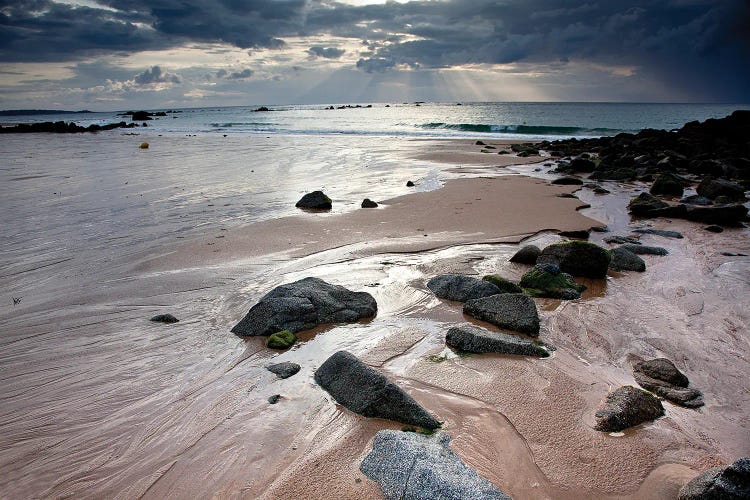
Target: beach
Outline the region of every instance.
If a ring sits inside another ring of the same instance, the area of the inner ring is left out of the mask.
[[[390,378],[440,420],[458,457],[513,498],[566,499],[675,499],[681,486],[703,471],[750,454],[749,410],[750,234],[745,226],[710,234],[695,222],[666,218],[633,220],[626,210],[631,197],[649,189],[644,182],[600,181],[610,194],[596,194],[591,187],[549,184],[557,177],[551,157],[496,154],[516,140],[485,139],[489,152],[469,138],[315,137],[288,135],[196,134],[144,132],[134,136],[112,131],[92,136],[59,136],[2,138],[7,167],[2,171],[6,218],[2,283],[0,376],[4,388],[0,419],[0,489],[7,498],[381,498],[379,486],[358,470],[378,430],[403,428],[398,422],[363,417],[344,408],[314,382],[313,373],[333,352],[346,349]],[[682,240],[642,234],[641,242],[669,250],[667,256],[645,255],[646,272],[611,272],[602,280],[580,279],[588,288],[579,300],[535,299],[541,318],[540,339],[556,349],[547,359],[495,354],[460,356],[444,344],[446,329],[467,322],[498,329],[462,313],[461,304],[436,298],[425,283],[439,274],[498,275],[517,281],[530,267],[508,261],[523,244],[547,245],[564,240],[557,232],[585,230],[607,225],[609,233],[591,232],[590,241],[609,248],[602,238],[644,227],[680,231]],[[300,341],[289,351],[267,349],[263,337],[240,338],[229,331],[273,287],[311,276],[373,295],[379,307],[375,319],[321,326],[298,334]],[[615,434],[594,430],[594,414],[610,389],[635,384],[631,364],[656,357],[670,358],[704,394],[705,407],[686,409],[664,400],[666,416]],[[305,212],[293,207],[300,195],[319,188],[334,200],[330,212]],[[298,362],[301,372],[281,381],[265,365],[280,361]],[[172,313],[181,320],[170,326],[147,321],[159,313]],[[358,207],[365,196],[380,203],[376,209]]]

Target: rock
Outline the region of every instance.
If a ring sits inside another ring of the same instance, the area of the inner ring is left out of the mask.
[[[150,145],[148,142],[144,142],[140,144],[139,148],[142,149],[147,149],[151,146]]]
[[[675,231],[665,230],[652,229],[637,229],[633,230],[634,233],[643,234],[648,234],[661,236],[671,238],[678,239],[682,239],[684,236],[680,233]]]
[[[561,231],[558,233],[560,236],[569,238],[573,239],[577,239],[586,240],[589,238],[590,234],[589,230],[572,230],[570,231]]]
[[[534,297],[545,297],[566,300],[573,300],[581,297],[581,292],[587,289],[585,285],[577,284],[569,274],[561,272],[559,267],[555,264],[538,264],[521,278],[519,285],[524,288],[526,293]]]
[[[354,292],[340,286],[330,284],[318,278],[309,277],[304,279],[277,287],[260,299],[240,322],[232,328],[232,332],[241,336],[267,336],[282,330],[287,330],[293,333],[312,328],[321,324],[334,323],[351,323],[361,319],[374,317],[377,311],[377,303],[371,295],[365,292]]]
[[[638,194],[640,195],[631,200],[628,205],[628,211],[635,216],[649,216],[653,211],[669,207],[669,205],[665,202],[646,192]]]
[[[562,271],[575,276],[581,276],[591,278],[605,278],[612,257],[609,251],[590,242],[576,241],[569,241],[550,245],[544,249],[538,259],[536,263],[553,263],[558,265]]]
[[[475,145],[481,146],[485,146],[486,145],[483,141],[479,140],[478,139],[475,143]]]
[[[571,193],[560,193],[562,194],[558,194],[557,197],[562,198],[574,199],[578,199],[578,198],[575,194]]]
[[[280,394],[276,394],[271,396],[267,400],[269,404],[275,404],[281,399],[281,395]]]
[[[708,206],[712,205],[711,200],[705,197],[698,195],[692,195],[681,199],[680,203],[690,204],[693,205]]]
[[[677,404],[692,408],[696,408],[704,405],[702,393],[695,389],[687,388],[689,383],[688,378],[676,368],[672,362],[664,358],[660,358],[652,360],[639,362],[634,365],[633,370],[635,379],[643,388]]]
[[[134,121],[143,121],[152,120],[152,119],[149,112],[144,111],[137,111],[132,114],[131,120]]]
[[[171,314],[161,314],[153,316],[149,321],[156,322],[164,323],[168,324],[175,323],[179,321],[176,317]]]
[[[579,172],[590,173],[594,171],[596,167],[595,163],[589,159],[583,158],[579,156],[571,160],[569,167],[570,172]]]
[[[647,246],[639,243],[637,244],[624,244],[619,248],[623,248],[635,254],[659,255],[660,256],[668,255],[669,251],[661,247]]]
[[[332,208],[332,200],[321,191],[314,191],[306,194],[296,203],[295,207],[306,209],[314,209],[327,210]]]
[[[608,236],[602,239],[605,242],[611,244],[622,244],[641,245],[640,241],[634,238],[616,235]]]
[[[656,195],[664,195],[668,196],[681,197],[684,190],[682,184],[673,176],[669,174],[659,174],[650,189],[650,193]]]
[[[656,419],[664,414],[664,410],[660,401],[653,395],[640,389],[630,386],[623,386],[608,394],[604,403],[595,414],[596,421],[595,430],[607,432],[617,432],[644,422]]]
[[[414,187],[415,185],[415,183],[414,182],[410,180],[411,181],[407,181],[406,186],[407,187]]]
[[[747,216],[748,210],[743,204],[734,204],[732,205],[720,205],[708,207],[702,207],[694,206],[688,208],[685,218],[691,221],[726,226],[739,226],[741,222],[745,220]]]
[[[550,184],[557,185],[581,185],[584,183],[581,179],[573,177],[562,177],[553,180]]]
[[[299,372],[301,368],[299,364],[291,362],[281,362],[283,363],[274,364],[267,366],[266,369],[277,375],[279,378],[284,379],[288,378],[294,375]]]
[[[723,179],[716,179],[710,176],[706,176],[700,183],[695,190],[699,195],[712,200],[720,196],[725,196],[734,202],[743,202],[746,200],[745,193],[745,189],[740,185],[734,182]]]
[[[518,285],[498,275],[486,275],[481,279],[491,283],[497,287],[500,291],[499,293],[523,293],[523,289]]]
[[[646,268],[645,262],[637,255],[621,246],[611,250],[612,259],[609,267],[613,270],[618,271],[631,271],[644,272]]]
[[[287,349],[291,347],[297,340],[295,335],[291,332],[287,330],[283,330],[273,334],[269,336],[266,342],[266,347],[273,349]]]
[[[604,233],[609,231],[609,228],[606,226],[593,226],[589,229],[592,231],[600,233]]]
[[[498,287],[491,282],[464,275],[450,274],[445,274],[434,277],[428,281],[427,286],[437,297],[449,300],[464,302],[468,300],[491,296],[502,292]]]
[[[537,259],[541,253],[541,249],[534,245],[526,245],[519,250],[510,258],[510,262],[525,264],[529,264],[533,265],[536,263]]]
[[[604,188],[600,186],[596,186],[592,188],[592,189],[595,194],[603,195],[608,194],[612,193],[611,192],[605,188]]]
[[[362,462],[360,469],[367,477],[378,483],[384,500],[456,500],[460,499],[483,500],[511,500],[509,497],[487,480],[478,475],[475,469],[468,467],[449,447],[450,438],[445,432],[429,436],[414,432],[406,432],[391,430],[383,430],[376,433],[372,449]]]
[[[373,201],[368,198],[365,198],[361,204],[361,208],[377,208],[379,204]]]
[[[405,392],[379,372],[365,364],[349,352],[339,351],[332,355],[316,370],[314,376],[315,382],[324,389],[340,404],[352,411],[366,417],[387,419],[421,427],[430,430],[438,428],[441,424]]]
[[[723,195],[716,197],[714,200],[714,204],[719,205],[723,205],[732,204],[733,200],[729,197],[724,195]]]
[[[473,353],[496,353],[522,355],[541,357],[549,357],[549,352],[540,344],[517,336],[488,330],[468,325],[450,328],[446,335],[446,344],[461,351]]]
[[[262,106],[254,110],[252,111],[254,112],[267,112],[271,111],[268,107]]]
[[[742,457],[729,466],[712,468],[687,483],[679,492],[678,500],[747,500],[750,496],[750,457]]]
[[[724,231],[724,230],[725,229],[720,226],[716,225],[711,225],[704,227],[704,230],[715,233],[720,233]]]
[[[540,327],[537,309],[533,300],[524,294],[500,294],[487,297],[469,300],[464,304],[463,312],[478,319],[486,321],[499,327],[516,331],[533,336],[538,336]]]

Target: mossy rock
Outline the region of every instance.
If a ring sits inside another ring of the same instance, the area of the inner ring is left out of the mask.
[[[553,264],[548,264],[544,265],[538,265],[533,268],[522,277],[519,285],[523,287],[526,294],[533,297],[543,297],[570,300],[580,298],[580,294],[586,289],[585,285],[579,284],[574,281],[571,275],[561,272],[557,266]]]
[[[493,284],[500,289],[500,293],[524,293],[521,287],[511,281],[504,278],[498,275],[485,275],[482,279]]]
[[[553,244],[545,248],[537,260],[537,264],[557,264],[562,271],[571,275],[597,279],[605,278],[612,258],[609,251],[595,244],[584,241],[575,240]]]
[[[295,343],[297,339],[295,335],[291,332],[287,330],[284,330],[270,335],[266,343],[266,347],[274,349],[288,349]]]
[[[148,149],[150,146],[148,142],[144,142],[138,147],[141,149]]]

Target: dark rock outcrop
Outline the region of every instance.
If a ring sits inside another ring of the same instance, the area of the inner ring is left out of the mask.
[[[265,367],[270,371],[278,376],[279,378],[284,379],[288,378],[294,375],[299,372],[301,368],[299,364],[291,362],[283,362],[281,363],[273,364]]]
[[[318,210],[327,210],[332,208],[332,200],[321,191],[315,191],[310,193],[305,194],[294,206],[298,208]]]
[[[574,239],[586,240],[589,238],[590,234],[589,230],[571,230],[569,231],[560,231],[558,234],[563,237]]]
[[[379,204],[373,201],[368,198],[365,198],[361,204],[361,208],[377,208]]]
[[[562,177],[553,180],[550,184],[557,185],[582,185],[584,180],[574,177]]]
[[[179,321],[176,317],[171,314],[166,313],[168,314],[162,314],[156,315],[150,318],[150,321],[155,322],[165,323],[168,324],[175,323]]]
[[[240,322],[232,328],[232,332],[241,336],[268,336],[279,331],[287,330],[293,333],[312,328],[321,324],[334,323],[348,323],[375,316],[377,309],[376,300],[367,292],[354,292],[340,286],[330,284],[318,278],[309,277],[295,282],[279,286],[261,298]]]
[[[372,449],[362,462],[360,469],[367,477],[378,483],[385,500],[455,500],[460,499],[483,500],[511,500],[508,496],[487,480],[478,475],[476,470],[466,465],[449,447],[450,437],[444,433],[428,436],[413,432],[383,430],[376,433]]]
[[[534,245],[526,245],[520,249],[510,258],[510,262],[533,265],[536,264],[537,259],[541,253],[541,249]]]
[[[409,180],[408,182],[407,180],[406,187],[414,187],[415,185],[415,183],[413,181]]]
[[[637,244],[629,244],[624,244],[619,247],[636,254],[657,255],[662,256],[666,255],[670,252],[662,247],[658,247],[643,245],[639,243]]]
[[[603,405],[595,414],[596,421],[595,430],[607,432],[617,432],[644,422],[656,419],[664,414],[664,410],[660,401],[653,395],[640,389],[630,386],[623,386],[608,394]]]
[[[485,275],[482,279],[491,283],[497,287],[500,291],[500,293],[523,293],[523,289],[517,284],[498,275]]]
[[[624,245],[611,250],[612,259],[610,265],[610,269],[617,271],[631,271],[644,272],[646,269],[646,264],[639,256],[625,248]]]
[[[450,328],[446,335],[446,344],[461,351],[473,353],[497,353],[544,357],[548,357],[549,353],[541,344],[513,335],[488,330],[468,325]]]
[[[603,237],[603,241],[610,244],[622,244],[641,245],[641,242],[635,238],[616,235],[611,236]]]
[[[675,231],[665,230],[653,229],[647,228],[649,229],[637,229],[633,230],[634,233],[656,235],[676,239],[682,239],[685,237],[680,233]]]
[[[430,430],[438,428],[440,423],[403,390],[376,370],[366,365],[351,353],[344,351],[339,351],[328,358],[316,371],[314,376],[315,382],[324,389],[340,404],[352,411],[367,417],[388,419]]]
[[[635,216],[648,216],[656,211],[669,207],[669,204],[646,192],[640,194],[631,200],[628,205],[628,209],[631,214]]]
[[[650,189],[650,193],[654,195],[663,195],[677,197],[682,197],[684,189],[679,180],[670,174],[659,174]]]
[[[696,408],[704,405],[702,393],[695,389],[688,388],[689,382],[687,377],[675,367],[672,362],[664,358],[658,358],[653,360],[637,362],[633,367],[634,377],[641,387],[677,404],[692,408]]]
[[[570,274],[561,272],[560,268],[555,264],[538,264],[525,274],[521,279],[519,283],[526,293],[535,297],[543,297],[567,300],[572,300],[580,298],[582,293],[587,286],[576,283]]]
[[[678,500],[746,500],[750,498],[750,457],[742,457],[729,466],[712,468],[692,480],[682,487],[678,495]]]
[[[151,115],[151,113],[144,111],[138,111],[133,113],[131,117],[132,121],[143,121],[152,120]]]
[[[605,278],[612,257],[609,251],[590,242],[576,241],[551,244],[543,250],[536,262],[540,264],[552,263],[558,265],[563,272],[576,276],[581,276],[591,278]]]
[[[724,230],[724,228],[720,226],[716,225],[710,225],[705,227],[704,226],[704,230],[715,233],[722,233]]]
[[[742,204],[730,204],[728,205],[719,205],[707,207],[693,206],[695,207],[689,207],[684,218],[691,221],[709,224],[715,224],[725,226],[739,226],[741,222],[745,221],[749,210]]]
[[[449,300],[464,302],[468,300],[491,296],[502,292],[498,287],[491,282],[468,276],[453,274],[446,274],[434,277],[428,281],[427,286],[437,297]]]
[[[691,205],[708,206],[712,205],[712,201],[705,197],[698,195],[690,195],[680,200],[680,203],[688,204]]]
[[[721,196],[725,196],[730,200],[736,202],[743,202],[746,200],[745,193],[745,189],[738,183],[722,179],[716,179],[710,176],[706,176],[697,187],[696,192],[701,196],[713,200]]]
[[[532,336],[538,336],[540,326],[538,312],[534,300],[523,294],[500,294],[467,301],[464,305],[463,312],[480,320],[486,321],[499,327],[520,332]]]

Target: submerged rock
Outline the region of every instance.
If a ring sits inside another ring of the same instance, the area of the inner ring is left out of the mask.
[[[557,185],[582,185],[584,180],[574,177],[562,177],[553,180],[550,184]]]
[[[602,239],[605,242],[611,244],[622,244],[641,245],[641,242],[635,238],[616,235],[608,236]]]
[[[498,293],[523,293],[523,289],[518,285],[498,275],[487,275],[482,278],[483,281],[487,281],[491,283],[497,287],[501,291]]]
[[[287,349],[291,347],[297,340],[295,335],[291,332],[287,330],[283,330],[273,334],[269,336],[266,342],[266,347],[273,349]]]
[[[491,296],[503,292],[491,282],[468,276],[453,274],[446,274],[434,277],[428,281],[427,286],[437,297],[449,300],[464,302],[468,300]]]
[[[724,228],[720,226],[716,225],[710,225],[705,227],[704,226],[704,230],[715,233],[722,233],[724,230]]]
[[[499,294],[488,297],[470,300],[464,304],[463,312],[478,319],[486,321],[497,326],[533,336],[538,336],[540,326],[538,312],[534,300],[523,294]]]
[[[595,414],[596,421],[595,430],[607,432],[617,432],[644,422],[656,419],[664,414],[663,404],[653,395],[640,389],[630,386],[623,386],[608,394],[603,405]]]
[[[729,466],[712,468],[687,483],[679,492],[678,500],[745,500],[750,498],[750,457],[742,457]]]
[[[533,265],[536,263],[537,259],[541,253],[541,249],[534,245],[526,245],[519,250],[510,258],[510,262],[525,264],[529,264]]]
[[[640,194],[631,200],[628,205],[628,211],[635,216],[647,216],[660,209],[668,208],[669,204],[646,192]]]
[[[605,278],[611,259],[610,251],[589,242],[579,241],[569,241],[550,245],[544,249],[537,260],[538,264],[552,263],[558,265],[562,271],[575,276],[581,276],[591,278]]]
[[[352,291],[340,286],[330,284],[318,278],[310,277],[277,287],[260,299],[240,322],[233,327],[231,331],[239,336],[267,336],[282,330],[287,330],[293,333],[309,329],[322,324],[333,323],[351,323],[361,319],[374,317],[377,311],[377,303],[369,293]]]
[[[646,268],[645,262],[637,255],[622,246],[612,249],[611,251],[612,259],[610,265],[610,269],[617,271],[631,271],[644,272]]]
[[[684,218],[691,221],[726,226],[738,226],[741,222],[745,221],[748,213],[748,208],[741,204],[730,204],[728,205],[719,205],[707,207],[696,206],[688,208],[687,212]]]
[[[466,465],[449,447],[450,438],[445,432],[429,436],[413,432],[383,430],[376,433],[372,449],[362,462],[360,469],[366,476],[378,483],[385,500],[456,500],[460,499],[483,500],[511,500],[508,496],[490,482],[478,475],[476,470]]]
[[[440,423],[405,392],[379,372],[365,364],[349,352],[339,351],[328,358],[316,371],[314,376],[316,383],[324,389],[340,404],[352,411],[367,417],[389,419],[431,430],[439,427]]]
[[[521,279],[519,284],[524,290],[528,294],[535,297],[543,297],[567,300],[572,300],[580,298],[582,293],[586,288],[586,286],[575,282],[570,274],[561,272],[560,268],[555,264],[538,264],[524,275]]]
[[[570,231],[560,231],[558,234],[563,237],[574,239],[588,240],[590,234],[590,230],[572,230]]]
[[[704,405],[702,393],[695,389],[688,388],[689,382],[687,377],[675,367],[670,360],[663,358],[659,358],[637,363],[633,366],[634,377],[640,386],[662,397],[680,405],[692,408],[696,408]]]
[[[542,357],[548,357],[549,353],[541,344],[513,335],[488,330],[468,325],[450,328],[446,335],[446,345],[469,353],[496,353],[522,355]]]
[[[150,321],[155,322],[157,322],[169,324],[179,322],[179,321],[176,317],[171,314],[160,314],[154,316],[150,318]]]
[[[415,183],[413,181],[409,180],[408,182],[407,180],[406,187],[414,187],[415,185]]]
[[[288,378],[294,375],[299,372],[301,368],[299,364],[291,362],[281,362],[283,363],[274,364],[267,366],[266,369],[277,375],[279,378],[284,379]]]
[[[306,194],[296,203],[295,208],[327,210],[332,208],[332,200],[321,191],[314,191]]]
[[[657,247],[644,245],[640,244],[624,244],[619,248],[623,248],[635,254],[639,254],[656,255],[663,256],[669,254],[668,250],[661,247]]]

